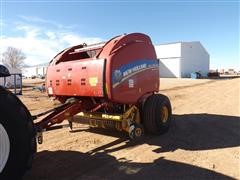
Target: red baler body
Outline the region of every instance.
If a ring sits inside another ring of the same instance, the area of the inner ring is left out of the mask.
[[[146,94],[158,91],[159,89],[159,65],[154,48],[150,39],[147,35],[136,33],[118,36],[105,43],[89,46],[79,45],[66,49],[57,55],[50,63],[47,72],[47,78],[46,83],[49,96],[54,96],[58,98],[66,97],[90,97],[103,98],[108,101],[115,103],[128,104],[136,104],[140,98]]]

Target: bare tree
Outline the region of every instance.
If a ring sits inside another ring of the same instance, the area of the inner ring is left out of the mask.
[[[25,54],[19,49],[12,47],[8,47],[6,51],[2,54],[2,62],[10,67],[20,69],[24,66],[24,61],[26,58]]]

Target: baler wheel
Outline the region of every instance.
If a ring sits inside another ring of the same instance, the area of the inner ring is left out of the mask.
[[[1,152],[0,157],[1,164],[0,165],[0,180],[16,180],[21,179],[27,169],[31,167],[34,153],[36,152],[36,145],[34,125],[31,116],[29,112],[23,103],[14,95],[10,92],[1,87],[0,88],[0,134],[0,140],[1,138],[0,147]]]
[[[168,97],[165,96],[161,94],[154,94],[150,96],[149,96],[145,102],[143,106],[143,109],[141,113],[142,115],[142,121],[146,132],[153,134],[162,134],[168,131],[170,124],[172,113],[171,105],[169,100]]]
[[[143,129],[142,125],[138,124],[133,123],[135,124],[130,125],[129,132],[129,137],[132,139],[140,139],[144,134],[144,127]]]

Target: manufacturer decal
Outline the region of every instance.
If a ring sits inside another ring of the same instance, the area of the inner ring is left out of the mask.
[[[125,81],[125,80],[129,79],[129,83],[129,88],[133,88],[134,87],[134,83],[133,78],[131,81],[129,78],[135,75],[136,74],[149,69],[158,69],[159,67],[158,60],[139,60],[141,61],[137,61],[124,65],[117,69],[113,71],[112,78],[113,88],[117,87],[120,84]]]
[[[120,82],[122,78],[122,72],[119,70],[115,70],[114,73],[114,77],[116,81],[116,82]]]

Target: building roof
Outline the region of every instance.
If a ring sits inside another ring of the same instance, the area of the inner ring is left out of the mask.
[[[200,43],[201,45],[201,42],[199,41],[178,41],[174,42],[170,42],[153,45],[156,46],[166,45],[173,44],[186,43]]]

